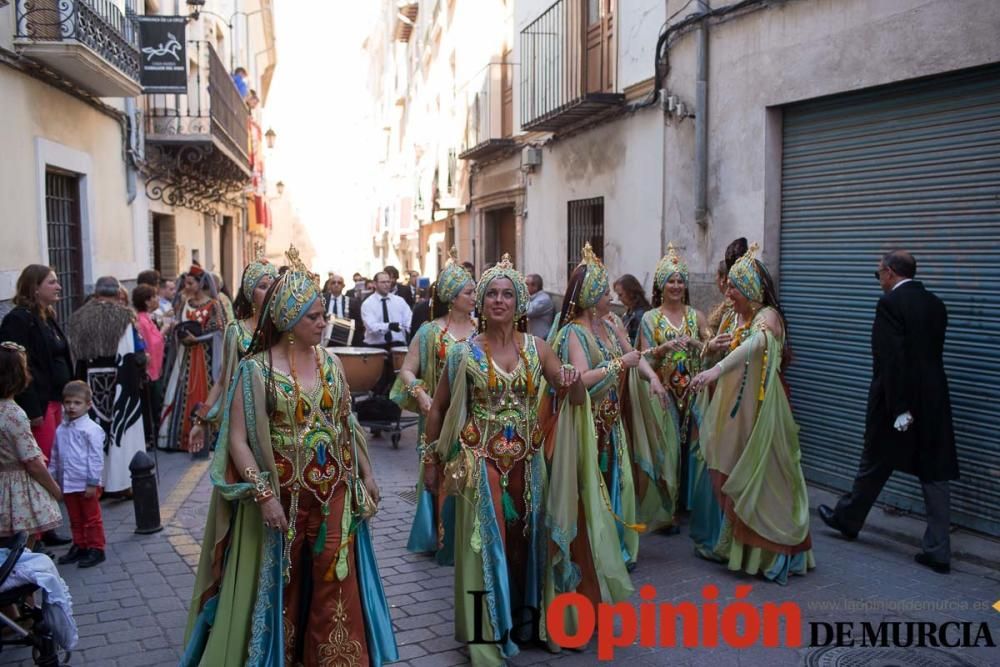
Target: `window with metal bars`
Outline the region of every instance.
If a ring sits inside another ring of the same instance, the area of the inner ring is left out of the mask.
[[[84,286],[79,184],[79,176],[55,170],[47,170],[45,197],[49,264],[55,271],[62,287],[62,297],[55,307],[60,322],[66,323],[71,313],[82,304]]]
[[[567,236],[568,264],[567,275],[571,275],[573,271],[580,261],[582,249],[586,243],[590,243],[595,254],[603,260],[604,254],[604,207],[603,196],[589,199],[568,201],[568,227]]]

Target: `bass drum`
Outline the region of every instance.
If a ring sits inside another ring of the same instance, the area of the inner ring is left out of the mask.
[[[348,383],[351,393],[361,393],[371,391],[377,384],[383,373],[388,353],[384,350],[376,348],[356,347],[328,347],[326,351],[338,357],[344,369],[345,377]]]

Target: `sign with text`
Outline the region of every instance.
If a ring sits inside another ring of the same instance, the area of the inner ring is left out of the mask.
[[[136,18],[139,26],[141,57],[141,82],[145,93],[187,93],[187,79],[185,35],[187,16],[141,16]]]

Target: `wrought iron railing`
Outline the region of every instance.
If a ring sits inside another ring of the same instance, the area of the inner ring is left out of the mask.
[[[188,93],[150,94],[146,96],[146,129],[150,142],[165,136],[178,140],[189,138],[215,139],[245,167],[249,165],[249,111],[221,60],[208,41],[189,41],[186,46],[189,64]]]
[[[466,88],[467,113],[464,140],[460,156],[464,159],[474,158],[492,145],[512,144],[513,124],[513,77],[514,67],[512,63],[501,62],[489,64],[470,81]]]
[[[603,57],[591,58],[605,48],[598,33],[596,45],[588,45],[588,25],[596,20],[600,27],[599,5],[593,0],[558,0],[520,32],[520,66],[521,74],[520,117],[522,128],[530,130],[552,130],[605,108],[619,104],[624,98],[622,94],[609,92],[610,85],[609,78],[601,70]]]
[[[128,77],[138,82],[140,77],[140,56],[137,31],[134,21],[134,0],[127,0],[125,14],[111,0],[16,0],[16,39],[41,42],[74,40],[88,47]]]

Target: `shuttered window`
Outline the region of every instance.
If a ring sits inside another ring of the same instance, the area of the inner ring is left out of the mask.
[[[588,199],[572,201],[568,202],[568,218],[567,275],[570,275],[581,260],[581,252],[585,244],[589,242],[597,256],[603,259],[604,255],[604,201],[602,196]]]
[[[1000,440],[995,409],[1000,399],[1000,68],[991,67],[803,103],[787,108],[784,113],[780,287],[796,358],[789,370],[793,408],[800,427],[806,477],[844,491],[850,487],[861,451],[868,385],[871,377],[870,331],[880,290],[873,274],[881,253],[894,248],[911,249],[918,261],[918,280],[944,300],[950,314],[945,353],[962,479],[952,485],[953,522],[1000,535]],[[880,499],[905,509],[923,512],[919,482],[912,476],[896,474]]]
[[[71,313],[82,304],[84,286],[79,184],[78,176],[55,170],[46,170],[45,185],[46,220],[49,264],[56,272],[62,288],[62,296],[56,307],[58,318],[63,324],[67,323]]]

